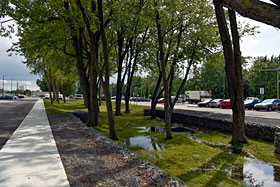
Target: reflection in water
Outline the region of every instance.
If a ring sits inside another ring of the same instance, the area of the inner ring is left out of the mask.
[[[248,152],[233,148],[232,146],[223,144],[217,144],[201,140],[194,135],[191,130],[178,128],[176,126],[176,131],[186,132],[190,132],[189,138],[196,141],[201,144],[207,145],[214,148],[217,148],[223,151],[233,154],[237,154],[245,158],[245,163],[239,162],[233,164],[233,165],[229,164],[229,165],[223,168],[219,169],[215,167],[215,163],[208,163],[207,167],[203,168],[197,168],[193,170],[202,170],[206,171],[213,170],[219,170],[228,173],[230,177],[244,181],[245,186],[262,186],[273,187],[280,186],[280,167],[264,163],[257,159],[252,155]],[[154,150],[160,151],[166,149],[163,145],[156,143],[154,139],[149,136],[135,136],[127,139],[126,144],[133,146],[139,146],[145,149]],[[149,126],[151,127],[138,127],[140,130],[136,132],[147,132],[164,133],[166,129],[162,128]]]
[[[145,126],[143,127],[136,127],[141,130],[136,131],[140,133],[145,132],[154,132],[160,134],[165,133],[165,128],[152,126]],[[175,127],[171,127],[171,131],[174,132],[179,132],[186,133],[184,132],[193,133],[196,132],[192,129],[187,127],[179,126],[173,126]]]
[[[248,162],[245,162],[243,168],[244,172],[243,173],[244,177],[244,181],[247,187],[248,186],[266,186],[273,187],[280,186],[280,183],[278,178],[279,174],[279,167],[270,165],[269,164],[257,163],[256,161],[252,160],[249,159]],[[277,175],[277,177],[274,176]]]
[[[152,140],[150,136],[134,136],[136,137],[132,137],[126,140],[126,145],[135,146],[139,146],[145,149],[151,150],[155,150],[160,151],[165,149],[166,148],[162,145],[155,142],[153,138]]]
[[[230,176],[237,179],[244,180],[245,186],[262,186],[273,187],[280,186],[280,168],[279,166],[275,166],[268,164],[262,163],[252,155],[244,151],[239,150],[227,145],[210,143],[205,141],[201,140],[194,136],[189,136],[189,138],[203,144],[207,145],[211,147],[220,149],[226,152],[237,154],[244,157],[246,161],[244,162],[246,163],[241,163],[239,162],[232,165],[231,168]]]
[[[136,131],[140,133],[145,132],[154,132],[158,134],[160,134],[165,133],[165,129],[160,127],[150,126],[146,126],[142,127],[136,127],[141,130]]]

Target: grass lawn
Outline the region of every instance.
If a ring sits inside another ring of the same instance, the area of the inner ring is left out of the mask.
[[[155,142],[166,147],[161,151],[143,149],[138,146],[127,146],[127,148],[134,152],[144,159],[148,160],[161,168],[166,173],[181,179],[189,186],[244,186],[243,180],[241,179],[243,170],[242,166],[246,161],[241,154],[234,154],[226,152],[219,148],[200,143],[190,138],[191,135],[186,133],[173,133],[173,139],[165,141],[165,134],[160,134],[149,132],[138,132],[140,127],[151,126],[164,127],[164,122],[160,119],[151,120],[149,116],[143,116],[143,110],[148,106],[130,105],[131,113],[127,114],[123,113],[122,116],[115,116],[115,120],[117,135],[119,139],[117,142],[122,143],[126,142],[130,137],[139,136],[148,136]],[[238,147],[243,147],[243,151],[249,153],[258,159],[265,162],[280,165],[280,156],[275,154],[273,144],[249,139],[249,145],[241,145]],[[57,104],[51,105],[48,100],[44,100],[46,108],[47,114],[62,114],[71,110],[80,110],[85,109],[81,101],[72,100],[64,104]],[[194,136],[208,143],[223,145],[227,145],[231,138],[230,135],[212,131],[205,133],[198,131]],[[107,136],[109,135],[106,109],[103,104],[100,108],[99,121],[101,126],[95,128]],[[229,177],[230,172],[235,177]]]

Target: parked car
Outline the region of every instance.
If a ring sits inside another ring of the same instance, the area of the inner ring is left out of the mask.
[[[7,95],[2,95],[4,96],[0,96],[0,100],[13,100],[13,96]]]
[[[280,103],[280,99],[267,99],[262,102],[254,105],[254,109],[258,111],[263,109],[264,110],[270,111],[274,110],[273,111],[275,110],[278,103]]]
[[[130,101],[136,101],[136,97],[130,97]]]
[[[111,99],[112,100],[116,100],[116,96],[112,96]]]
[[[216,108],[214,107],[219,108],[220,106],[222,100],[223,102],[223,99],[216,99],[212,100],[209,104],[209,107]]]
[[[259,99],[256,98],[252,100],[247,100],[247,98],[244,102],[245,109],[252,110],[254,107],[254,105],[261,102]]]
[[[48,99],[50,98],[50,95],[49,94],[45,94],[45,97],[43,98]]]
[[[258,99],[259,100],[257,97],[247,97],[245,100],[245,101],[250,100]]]
[[[179,95],[178,99],[177,99],[176,103],[185,103],[185,95]],[[175,100],[176,96],[171,96],[171,101],[173,102]]]
[[[280,103],[278,103],[276,108],[277,108],[279,112],[280,110]]]
[[[158,99],[157,103],[162,104],[160,103],[165,103],[165,99],[163,98],[159,98],[161,99]]]
[[[211,99],[206,99],[203,101],[198,103],[198,106],[201,107],[208,107],[210,102],[213,100]]]
[[[69,99],[73,99],[74,97],[75,96],[71,95],[70,94]]]
[[[25,96],[21,94],[16,95],[19,97],[17,98],[24,98]]]
[[[63,95],[61,94],[59,94],[59,99],[63,100],[61,99],[63,99]]]
[[[74,97],[74,99],[83,99],[83,94],[75,94]]]
[[[223,100],[220,104],[220,108],[224,108],[222,109],[228,108],[232,108],[231,102],[230,99],[225,99],[227,100]]]
[[[148,98],[140,97],[136,99],[140,102],[147,102],[152,101]]]

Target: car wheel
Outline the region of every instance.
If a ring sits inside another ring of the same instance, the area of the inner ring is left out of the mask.
[[[255,109],[258,111],[260,111],[260,109]]]
[[[267,109],[267,111],[272,111],[272,107],[270,105]]]
[[[252,110],[252,107],[248,107],[248,110]]]

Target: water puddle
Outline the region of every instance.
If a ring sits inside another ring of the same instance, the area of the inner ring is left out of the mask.
[[[233,154],[238,154],[244,158],[244,163],[228,163],[222,168],[216,168],[215,163],[208,163],[202,168],[195,168],[192,170],[202,170],[206,172],[210,170],[218,170],[223,171],[227,173],[229,177],[244,181],[244,185],[249,187],[253,186],[264,187],[273,187],[280,186],[280,167],[272,164],[265,163],[257,159],[251,154],[243,150],[233,148],[229,145],[223,144],[217,144],[205,141],[198,138],[194,135],[195,131],[191,128],[179,126],[172,127],[173,132],[185,133],[189,133],[189,138],[197,142],[211,147],[216,148],[228,153]],[[132,146],[139,146],[145,149],[152,150],[161,151],[165,149],[165,145],[159,144],[153,139],[149,136],[136,136],[130,138],[126,140],[125,144]],[[136,131],[140,133],[148,132],[152,132],[160,134],[165,133],[165,129],[160,127],[146,126],[148,127],[136,127],[140,130]]]
[[[143,148],[144,149],[160,151],[165,149],[165,146],[157,143],[149,136],[134,136],[136,137],[132,137],[126,140],[125,144],[129,146],[139,146]]]
[[[165,133],[165,128],[152,126],[145,126],[141,127],[136,127],[141,130],[136,131],[140,133],[147,132],[153,132],[158,134],[162,134]],[[192,129],[187,127],[179,126],[173,126],[175,127],[171,127],[171,131],[173,132],[182,133],[186,133],[186,132],[190,133],[194,133],[196,131]]]
[[[255,160],[250,159],[246,162],[245,162],[242,169],[243,169],[243,174],[245,186],[258,186],[279,187],[280,185],[280,167],[262,163],[259,163]]]
[[[162,134],[165,133],[165,129],[160,127],[150,126],[146,126],[142,127],[136,127],[141,130],[136,131],[140,133],[147,132],[153,132],[158,134]]]
[[[207,145],[211,147],[220,149],[225,152],[227,152],[233,154],[239,154],[239,155],[244,157],[245,161],[244,163],[237,163],[223,169],[223,171],[227,172],[230,177],[239,179],[244,181],[245,186],[255,186],[259,187],[263,186],[272,187],[280,186],[280,167],[275,165],[264,163],[257,159],[251,154],[245,151],[243,151],[234,148],[229,145],[211,143],[201,140],[194,136],[189,136],[189,138],[203,144]],[[205,171],[213,169],[216,169],[213,163],[212,167],[204,169]]]

